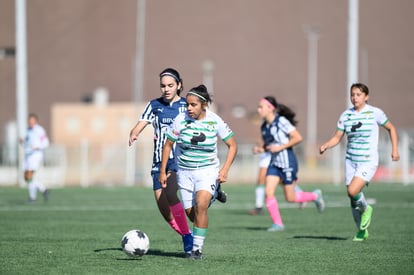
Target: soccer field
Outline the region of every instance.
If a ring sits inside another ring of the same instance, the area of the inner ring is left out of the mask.
[[[365,191],[366,196],[373,204],[374,210],[369,239],[364,242],[353,242],[352,238],[356,232],[344,186],[323,185],[319,186],[301,185],[304,190],[322,189],[327,203],[326,212],[319,214],[312,203],[301,211],[296,204],[285,204],[280,187],[277,193],[286,230],[282,232],[266,232],[272,222],[266,212],[259,216],[248,216],[247,211],[254,206],[254,186],[222,186],[229,196],[227,204],[216,202],[209,210],[210,223],[203,251],[205,258],[199,262],[183,258],[181,239],[163,220],[156,207],[151,189],[141,187],[103,188],[67,188],[52,190],[48,204],[40,200],[33,204],[26,204],[27,190],[18,188],[0,188],[0,274],[240,274],[414,274],[414,185],[372,183]],[[130,229],[140,229],[147,233],[151,242],[148,254],[140,258],[129,258],[120,250],[121,236]]]

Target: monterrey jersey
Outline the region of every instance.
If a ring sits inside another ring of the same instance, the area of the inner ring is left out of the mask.
[[[167,133],[167,138],[177,143],[176,152],[176,156],[178,167],[185,169],[194,169],[206,167],[219,167],[219,160],[217,154],[217,137],[219,137],[225,141],[232,137],[234,134],[225,122],[216,114],[207,110],[205,118],[201,120],[196,120],[188,116],[187,112],[180,114],[175,120]]]
[[[296,129],[290,122],[290,121],[283,116],[278,115],[271,124],[263,123],[261,127],[262,138],[264,142],[264,146],[273,145],[280,145],[285,144],[289,142],[289,133]],[[279,152],[273,153],[272,154],[271,164],[276,166],[280,168],[286,168],[295,167],[297,164],[296,156],[292,148],[288,148]]]
[[[154,130],[154,148],[153,163],[161,162],[162,155],[162,151],[166,138],[165,133],[177,115],[185,111],[187,104],[185,99],[181,98],[177,101],[169,103],[164,101],[162,97],[155,99],[150,101],[146,106],[139,120],[146,121],[152,123]],[[173,158],[173,153],[172,151],[169,158]]]
[[[382,110],[373,106],[367,104],[359,113],[353,108],[348,109],[342,113],[337,124],[337,129],[346,133],[347,135],[347,143],[346,158],[354,162],[369,162],[378,163],[378,141],[379,129],[378,125],[384,125],[388,122],[388,118]]]
[[[36,152],[41,152],[41,151],[49,146],[49,140],[43,127],[37,124],[32,127],[33,128],[28,128],[27,131],[24,144],[24,148],[26,156],[30,155]]]

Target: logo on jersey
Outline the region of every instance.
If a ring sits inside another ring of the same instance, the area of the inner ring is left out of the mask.
[[[191,139],[191,143],[192,145],[196,145],[200,142],[202,142],[206,140],[206,137],[204,133],[200,132],[195,132],[194,131],[193,136]]]
[[[362,127],[362,123],[360,122],[356,123],[358,124],[352,125],[351,130],[351,132],[356,132],[357,129]]]

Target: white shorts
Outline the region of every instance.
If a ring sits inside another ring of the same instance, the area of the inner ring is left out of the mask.
[[[35,152],[25,157],[24,166],[24,170],[27,171],[37,171],[40,167],[42,163],[43,159],[43,153],[41,152]]]
[[[371,181],[375,174],[378,166],[377,163],[356,163],[349,161],[351,160],[346,160],[345,163],[345,182],[347,187],[351,182],[353,177],[358,177],[362,179],[367,183]]]
[[[194,204],[195,197],[197,192],[201,190],[205,190],[209,192],[213,197],[218,186],[218,182],[217,181],[219,169],[215,167],[213,168],[205,168],[201,169],[193,170],[178,169],[177,174],[177,179],[180,193],[183,204],[185,209],[191,208]]]
[[[269,166],[271,159],[271,153],[269,152],[265,152],[261,154],[260,158],[259,167],[262,168],[267,168]]]

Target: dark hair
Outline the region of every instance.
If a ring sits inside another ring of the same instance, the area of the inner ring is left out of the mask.
[[[204,85],[202,84],[198,86],[191,89],[190,90],[187,94],[187,96],[189,95],[193,95],[199,98],[199,100],[203,103],[211,103],[212,101],[210,95],[207,90],[207,87]]]
[[[294,111],[287,106],[283,104],[278,103],[275,98],[276,97],[271,96],[267,96],[263,98],[270,103],[276,110],[279,115],[286,117],[286,118],[292,125],[296,126],[298,122],[295,118],[296,114]]]
[[[34,118],[37,122],[38,119],[38,116],[34,113],[30,113],[28,116],[29,120],[30,118]]]
[[[165,68],[159,75],[160,79],[160,81],[163,76],[169,76],[174,78],[177,84],[177,85],[181,83],[181,87],[178,91],[177,89],[177,94],[180,95],[180,93],[183,89],[183,80],[182,80],[178,71],[172,68]]]
[[[360,91],[367,95],[369,95],[369,90],[367,86],[368,85],[366,85],[362,83],[355,83],[353,84],[352,84],[350,88],[350,92],[352,93],[352,89],[355,88],[361,89],[360,90]]]

